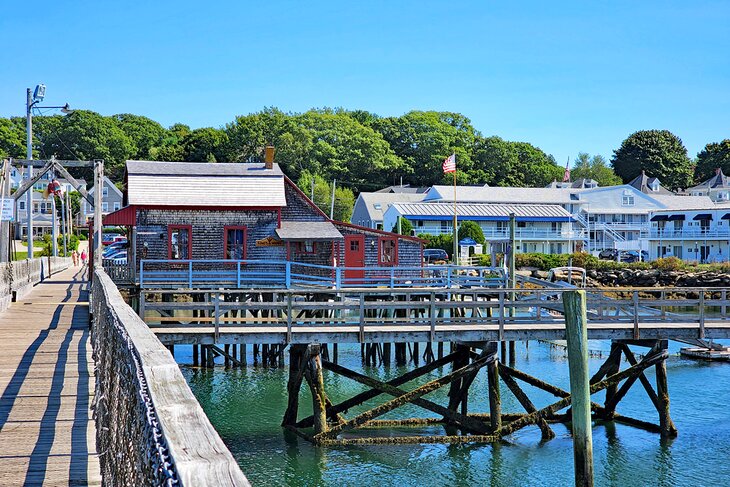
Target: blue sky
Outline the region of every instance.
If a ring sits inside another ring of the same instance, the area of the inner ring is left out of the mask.
[[[561,165],[581,151],[608,157],[632,131],[655,128],[669,129],[683,139],[692,157],[708,143],[730,137],[730,2],[615,1],[611,2],[372,1],[207,1],[91,2],[93,1],[4,1],[0,17],[0,116],[23,115],[25,89],[43,81],[47,86],[46,104],[64,104],[94,110],[106,115],[126,112],[145,115],[167,126],[179,121],[195,127],[224,125],[236,116],[274,105],[288,112],[326,106],[368,110],[384,116],[399,115],[415,108],[463,112],[483,134],[530,142],[555,156]]]

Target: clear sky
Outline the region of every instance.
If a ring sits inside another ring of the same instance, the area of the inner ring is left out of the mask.
[[[23,115],[26,88],[42,82],[47,85],[46,103],[89,109],[108,115],[128,112],[147,116],[167,126],[178,121],[195,127],[224,125],[236,116],[274,105],[286,111],[304,111],[314,106],[369,110],[383,116],[399,115],[413,109],[463,112],[483,134],[530,142],[554,155],[560,164],[582,151],[609,157],[627,135],[639,129],[669,129],[683,139],[692,157],[708,143],[730,137],[730,1],[647,1],[574,2],[412,1],[198,1],[18,1],[0,1],[0,116]]]

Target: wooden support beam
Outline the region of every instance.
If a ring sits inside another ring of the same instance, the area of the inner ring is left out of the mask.
[[[496,346],[496,342],[490,342],[494,343],[495,347],[491,354],[492,359],[487,366],[488,382],[488,389],[490,420],[493,431],[497,431],[502,427],[501,416],[501,401],[499,385],[499,362],[497,359]],[[500,343],[504,344],[504,340]]]
[[[508,374],[502,374],[501,379],[515,396],[525,410],[529,413],[537,411],[537,409],[524,391],[519,386],[513,377]],[[548,424],[545,418],[540,417],[537,421],[537,424],[541,431],[543,441],[549,440],[555,438],[555,434]]]
[[[464,400],[462,393],[462,382],[464,378],[453,381],[450,385],[450,388],[448,394],[449,400],[448,409],[452,411],[457,411],[459,404]],[[465,367],[469,362],[471,349],[469,347],[461,344],[456,344],[456,356],[452,363],[452,370],[454,371]],[[466,414],[463,410],[461,414]]]
[[[235,365],[240,366],[241,364],[238,359],[237,359],[227,351],[228,349],[228,345],[225,345],[225,350],[220,349],[220,347],[213,345],[208,345],[217,355],[224,357],[226,364],[230,365],[229,362],[231,362]]]
[[[327,434],[328,429],[326,407],[326,398],[323,379],[322,368],[322,363],[320,355],[320,345],[309,345],[308,358],[305,368],[305,377],[311,390],[312,395],[315,439],[319,435]]]
[[[433,402],[422,398],[418,398],[410,401],[415,405],[442,415],[448,420],[461,425],[465,428],[477,433],[485,433],[489,432],[489,428],[481,421],[456,412]],[[328,362],[323,362],[323,368],[339,374],[356,381],[379,390],[380,392],[389,394],[395,397],[400,397],[408,392],[389,384],[350,370],[338,365]]]
[[[589,487],[594,486],[592,435],[591,400],[588,360],[587,325],[586,294],[583,290],[563,292],[562,298],[565,310],[566,333],[569,367],[572,419],[572,428],[574,451],[575,485]]]
[[[651,384],[645,375],[644,372],[640,372],[638,375],[639,380],[644,388],[658,412],[660,410],[659,399]],[[628,361],[632,365],[636,365],[638,362],[635,357],[632,351],[628,347],[627,345],[621,344],[621,348]]]
[[[656,364],[655,368],[658,399],[657,409],[659,414],[660,433],[663,438],[673,438],[677,436],[677,430],[670,416],[670,403],[666,367],[666,359]]]
[[[451,354],[436,361],[402,375],[385,383],[387,385],[396,387],[429,373],[451,362],[456,355]],[[374,388],[361,393],[336,405],[332,406],[331,410],[336,413],[341,413],[346,412],[351,408],[361,404],[385,392]],[[314,417],[310,416],[298,422],[297,427],[312,427]],[[329,368],[329,364],[324,363],[325,368]]]
[[[293,344],[290,349],[290,360],[289,377],[287,385],[288,399],[287,407],[282,422],[282,426],[295,425],[297,416],[299,400],[299,394],[303,378],[305,366],[307,358],[307,345]]]
[[[419,398],[442,387],[487,364],[491,359],[491,357],[478,360],[467,366],[438,379],[429,382],[409,392],[399,390],[396,398],[361,414],[350,420],[342,424],[335,426],[326,432],[319,433],[314,436],[315,443],[327,438],[331,439],[341,432],[349,430],[365,424],[370,420],[380,416],[407,403]],[[315,428],[317,422],[315,413]]]

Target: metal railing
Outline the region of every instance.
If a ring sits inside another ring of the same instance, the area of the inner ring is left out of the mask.
[[[266,260],[142,260],[140,264],[139,280],[141,288],[221,288],[232,289],[255,288],[332,288],[336,289],[357,287],[362,288],[466,287],[501,287],[507,282],[503,268],[471,266],[435,265],[431,266],[396,266],[338,267],[286,261]]]
[[[653,227],[649,233],[650,238],[685,239],[698,239],[711,238],[730,239],[730,228],[724,229],[710,228],[704,229],[700,228],[676,229],[664,229],[660,230]]]
[[[181,373],[173,357],[143,322],[124,301],[114,284],[103,270],[97,269],[94,275],[92,290],[93,329],[92,338],[95,366],[96,395],[94,401],[97,440],[103,485],[229,486],[250,485],[235,460],[205,415]]]

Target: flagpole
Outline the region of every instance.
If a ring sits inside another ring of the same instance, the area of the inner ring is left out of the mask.
[[[457,184],[456,168],[453,173],[454,197],[454,205],[453,228],[453,261],[455,265],[458,265],[458,236],[457,213],[457,191],[456,182]]]

